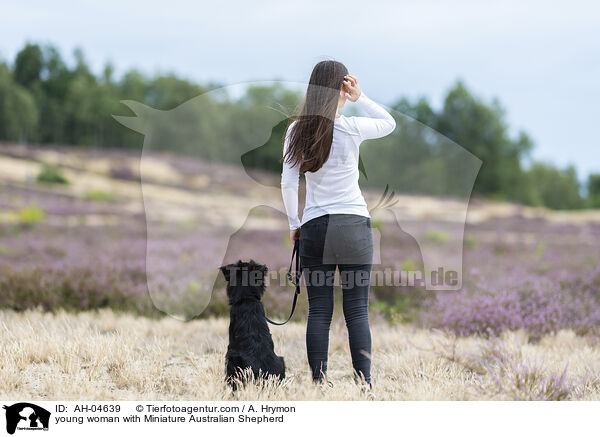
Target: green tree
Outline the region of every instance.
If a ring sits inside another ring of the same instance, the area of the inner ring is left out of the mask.
[[[40,80],[43,67],[43,60],[42,51],[39,45],[35,44],[27,44],[16,56],[14,68],[14,78],[15,82],[25,87],[29,87],[34,83]]]
[[[36,107],[35,101],[30,92],[25,88],[14,82],[10,70],[6,64],[0,62],[0,138],[5,140],[22,142],[30,140],[36,131],[38,120],[38,113]]]
[[[588,177],[587,188],[588,193],[589,205],[593,208],[600,208],[600,174],[592,174]]]
[[[533,188],[533,204],[542,205],[555,209],[572,209],[584,207],[584,201],[580,194],[580,185],[578,181],[576,171],[572,166],[562,170],[557,168],[550,164],[544,163],[534,163],[528,173],[529,182]]]
[[[64,104],[73,74],[66,65],[57,49],[51,46],[45,46],[42,48],[43,58],[43,63],[41,87],[35,91],[35,95],[40,114],[40,123],[37,138],[39,142],[63,143],[67,142],[67,124]]]
[[[521,159],[530,151],[533,145],[528,136],[521,132],[516,139],[510,139],[504,111],[496,99],[489,106],[471,94],[462,83],[458,82],[448,93],[441,111],[438,115],[435,129],[472,153],[483,161],[474,189],[475,193],[505,197],[511,199],[516,197],[516,191],[522,181]]]
[[[150,82],[143,102],[157,109],[167,110],[171,109],[205,92],[206,89],[198,85],[172,75],[160,76],[154,79]]]

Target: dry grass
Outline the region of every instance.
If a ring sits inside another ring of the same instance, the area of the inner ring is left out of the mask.
[[[345,328],[340,318],[332,326],[330,350],[330,376],[333,388],[314,386],[310,381],[305,355],[304,325],[296,324],[272,329],[277,353],[285,356],[289,377],[281,384],[252,385],[234,395],[223,385],[224,355],[227,343],[227,319],[202,320],[185,323],[172,319],[153,320],[106,312],[73,314],[61,312],[54,315],[35,311],[22,313],[2,311],[0,315],[0,399],[170,400],[350,400],[373,399],[372,395],[363,393],[353,382]],[[568,364],[567,375],[559,389],[567,398],[600,400],[600,345],[565,330],[534,345],[527,343],[522,333],[508,333],[500,340],[473,338],[456,339],[443,333],[420,330],[405,326],[379,324],[372,327],[374,346],[374,398],[378,400],[434,400],[535,399],[542,394],[556,391],[554,374],[560,376]],[[524,375],[514,363],[531,363]]]

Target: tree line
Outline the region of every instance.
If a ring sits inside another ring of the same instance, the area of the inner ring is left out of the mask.
[[[399,191],[440,195],[461,195],[465,190],[461,185],[461,166],[464,156],[458,155],[439,138],[454,142],[480,159],[482,164],[472,192],[481,196],[558,209],[571,209],[600,206],[600,174],[592,174],[585,183],[580,182],[574,167],[559,168],[548,162],[531,162],[533,142],[525,131],[512,136],[499,100],[487,102],[474,95],[460,80],[450,88],[440,109],[434,109],[425,98],[414,100],[399,98],[392,106],[399,125],[398,133],[380,141],[377,148],[365,148],[360,153],[367,165],[362,170],[362,183],[368,186],[384,186],[390,184]],[[197,96],[220,87],[218,83],[198,84],[171,74],[149,76],[132,69],[116,79],[112,65],[107,64],[100,75],[92,72],[81,50],[74,51],[74,63],[68,65],[57,49],[50,45],[27,43],[10,62],[0,60],[0,141],[45,144],[69,144],[85,146],[137,149],[141,148],[141,136],[117,123],[112,114],[130,115],[120,102],[124,99],[138,101],[157,109],[171,109]],[[203,124],[201,133],[212,145],[209,157],[225,161],[240,160],[223,144],[241,142],[245,134],[259,125],[249,109],[274,100],[283,102],[290,109],[301,103],[302,95],[278,85],[249,87],[243,96],[235,99],[228,95],[211,97],[211,121]],[[281,122],[274,127],[271,137],[264,146],[242,157],[245,166],[280,172],[281,140],[288,122]],[[223,128],[234,116],[236,121],[236,128]],[[187,153],[183,146],[179,152]]]

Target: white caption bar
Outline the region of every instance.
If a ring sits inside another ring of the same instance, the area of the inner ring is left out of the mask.
[[[596,414],[600,406],[598,402],[568,402],[558,403],[522,402],[290,402],[138,401],[116,402],[73,401],[63,402],[13,400],[0,402],[6,408],[0,412],[0,435],[29,436],[34,431],[45,430],[43,436],[117,436],[138,433],[145,435],[196,435],[207,432],[232,434],[238,432],[245,436],[284,435],[272,432],[294,435],[305,431],[315,435],[373,435],[374,430],[384,430],[395,435],[502,436],[518,431],[518,435],[585,435],[596,428]]]

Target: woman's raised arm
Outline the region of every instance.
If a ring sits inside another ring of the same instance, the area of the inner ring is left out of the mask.
[[[396,125],[394,118],[382,107],[366,96],[361,90],[356,77],[352,75],[346,75],[343,82],[343,89],[348,100],[356,103],[367,113],[368,117],[352,117],[361,140],[379,138],[388,135],[395,129]]]
[[[396,123],[393,117],[382,107],[373,101],[362,92],[356,102],[368,115],[368,117],[353,117],[356,124],[357,129],[362,140],[372,139],[384,137],[394,131]]]

